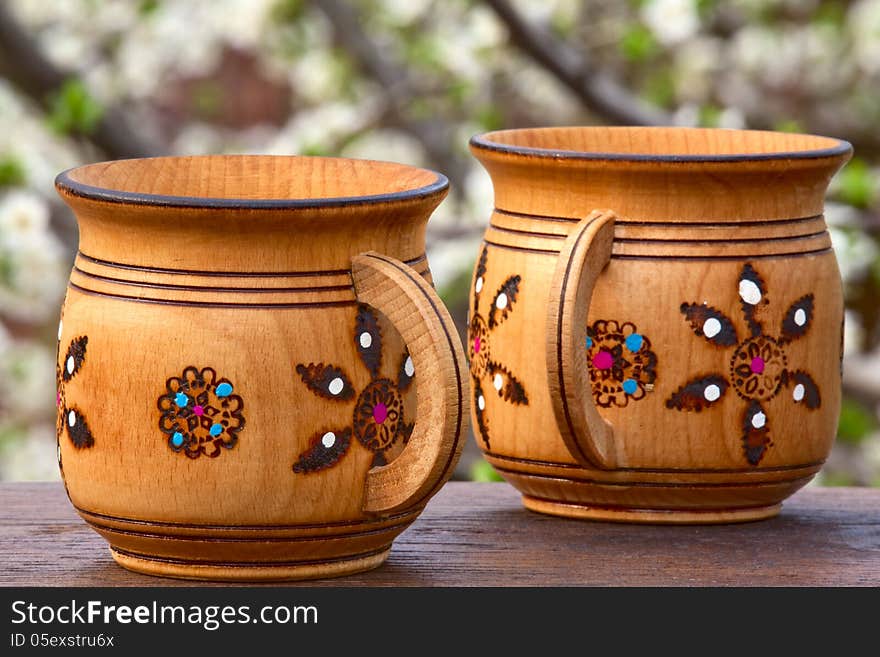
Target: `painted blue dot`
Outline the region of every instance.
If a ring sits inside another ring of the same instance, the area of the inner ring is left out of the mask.
[[[625,343],[627,348],[632,352],[638,352],[641,348],[643,344],[643,337],[639,334],[633,333],[626,338]]]
[[[233,388],[231,384],[227,382],[224,382],[219,384],[216,388],[215,393],[217,397],[225,397],[229,395],[233,392]]]
[[[175,397],[175,402],[177,406],[181,408],[186,407],[189,401],[189,397],[183,392],[178,392]]]
[[[637,391],[638,387],[637,383],[633,378],[629,378],[623,381],[622,387],[625,393],[631,395]]]
[[[179,432],[175,432],[172,437],[171,442],[176,447],[181,447],[184,441],[184,436]]]
[[[588,350],[593,346],[593,342],[590,336],[587,336],[586,339],[586,349],[588,349]]]
[[[223,431],[223,425],[214,423],[211,427],[209,431],[210,434],[215,437],[220,435]]]

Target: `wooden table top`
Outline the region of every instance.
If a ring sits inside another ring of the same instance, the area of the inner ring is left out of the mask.
[[[780,517],[762,522],[724,526],[638,526],[568,520],[533,514],[520,506],[518,494],[506,484],[451,482],[432,501],[417,522],[396,540],[387,564],[374,571],[345,578],[307,583],[313,585],[384,586],[517,586],[578,585],[676,586],[731,585],[754,586],[880,585],[880,489],[808,487],[786,502]],[[129,573],[112,562],[106,543],[75,514],[60,484],[52,483],[0,483],[0,586],[186,586],[194,583]]]

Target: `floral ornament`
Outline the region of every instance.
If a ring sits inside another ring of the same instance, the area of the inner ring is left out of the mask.
[[[631,399],[635,401],[642,399],[648,390],[652,390],[656,377],[657,356],[651,349],[651,340],[637,332],[636,326],[629,321],[620,325],[615,320],[598,320],[587,328],[586,348],[590,365],[590,377],[594,400],[597,405],[606,408],[612,406],[625,407]]]
[[[60,466],[60,439],[65,430],[74,447],[79,449],[93,447],[95,443],[94,439],[83,412],[67,400],[67,385],[81,370],[85,363],[88,340],[88,336],[78,336],[71,341],[63,358],[57,358],[56,371],[57,395],[56,399],[58,411],[56,425],[56,436],[58,444],[58,458]],[[62,350],[60,340],[63,324],[59,322],[58,339],[58,356]]]
[[[528,405],[528,399],[523,386],[510,371],[507,367],[491,357],[490,341],[491,333],[504,322],[512,311],[520,290],[522,280],[520,275],[509,276],[496,291],[489,309],[487,319],[480,314],[480,300],[485,280],[488,251],[485,245],[477,265],[474,287],[474,303],[468,330],[468,349],[478,430],[489,450],[490,440],[488,420],[484,412],[486,404],[482,383],[484,379],[490,380],[499,397],[505,401],[517,405]]]
[[[175,452],[181,452],[193,460],[203,455],[212,458],[219,457],[223,448],[230,449],[236,445],[239,433],[245,425],[245,419],[242,414],[243,401],[240,396],[233,394],[233,384],[226,378],[217,378],[215,370],[209,367],[200,370],[196,367],[190,366],[184,369],[181,377],[170,377],[166,383],[166,393],[159,397],[157,404],[160,411],[159,429],[168,436],[168,446]]]
[[[768,306],[766,286],[757,271],[748,262],[743,268],[737,285],[748,336],[740,342],[733,322],[720,311],[706,304],[682,303],[681,311],[695,333],[716,347],[733,348],[727,377],[721,373],[711,373],[689,381],[670,396],[665,405],[670,409],[699,412],[716,404],[731,387],[746,404],[742,417],[742,441],[745,458],[752,465],[757,465],[771,445],[769,421],[762,403],[774,398],[781,389],[786,388],[793,402],[814,410],[821,406],[820,392],[812,377],[802,370],[790,369],[785,349],[788,344],[803,337],[808,331],[814,315],[814,295],[808,294],[796,300],[783,315],[778,338],[767,335],[757,317],[762,306]]]
[[[339,367],[322,363],[298,364],[296,370],[303,382],[315,395],[336,402],[347,402],[355,399],[351,427],[324,429],[313,435],[306,450],[299,455],[292,468],[298,474],[322,471],[337,464],[351,447],[353,437],[374,454],[372,466],[385,465],[388,461],[387,453],[394,445],[407,443],[415,425],[405,421],[403,394],[410,388],[415,374],[412,359],[406,349],[401,357],[396,375],[396,382],[381,376],[382,355],[381,332],[376,315],[368,306],[360,303],[355,322],[354,341],[361,359],[371,376],[371,380],[361,392],[357,394],[348,375]]]

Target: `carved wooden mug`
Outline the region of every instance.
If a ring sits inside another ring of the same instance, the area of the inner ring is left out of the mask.
[[[468,344],[475,432],[489,462],[523,494],[524,505],[535,511],[571,517],[637,522],[690,523],[745,521],[774,516],[782,501],[815,476],[832,447],[840,405],[843,314],[841,281],[823,215],[824,194],[830,178],[852,153],[847,142],[808,135],[702,129],[599,127],[497,131],[472,138],[470,148],[492,177],[496,203],[473,276]]]
[[[333,576],[372,568],[383,562],[393,542],[452,473],[466,433],[467,382],[464,355],[449,315],[431,286],[424,240],[426,220],[447,192],[448,180],[434,172],[391,163],[325,158],[252,156],[206,156],[117,161],[84,166],[60,174],[55,186],[79,219],[80,241],[58,333],[58,457],[68,494],[78,513],[110,543],[113,558],[126,568],[151,574],[200,579],[255,580]]]

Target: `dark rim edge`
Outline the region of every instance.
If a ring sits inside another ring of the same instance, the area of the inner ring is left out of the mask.
[[[449,188],[449,180],[445,175],[433,170],[420,167],[410,167],[433,173],[436,177],[435,181],[428,185],[403,191],[370,195],[348,196],[305,199],[248,199],[182,196],[142,193],[98,187],[78,182],[72,179],[69,174],[82,166],[76,166],[63,171],[57,175],[54,181],[56,189],[80,198],[111,203],[172,208],[216,208],[236,210],[289,209],[314,209],[340,207],[355,205],[371,205],[423,199],[440,194]]]
[[[782,151],[767,153],[756,153],[705,155],[670,155],[575,151],[507,145],[484,138],[497,130],[475,135],[469,141],[469,145],[473,148],[492,152],[536,158],[559,160],[589,161],[644,162],[682,163],[732,163],[737,162],[787,160],[806,160],[823,159],[843,156],[853,153],[853,147],[848,141],[816,135],[804,135],[834,140],[838,143],[830,148],[799,151]],[[771,134],[783,134],[772,131],[759,131]]]

